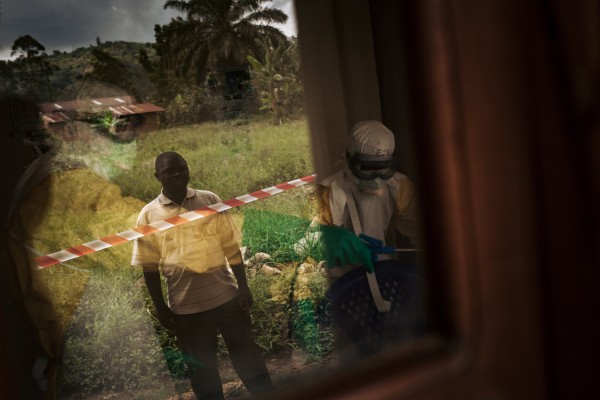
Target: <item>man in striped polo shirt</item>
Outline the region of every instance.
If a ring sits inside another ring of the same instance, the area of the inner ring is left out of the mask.
[[[145,281],[156,310],[157,318],[164,327],[175,332],[190,372],[192,388],[199,399],[223,399],[223,391],[217,364],[217,332],[221,333],[226,344],[235,370],[248,390],[253,394],[261,393],[271,388],[271,379],[263,359],[252,335],[249,311],[253,301],[247,282],[240,247],[240,232],[228,214],[221,212],[138,239],[134,242],[132,264],[143,268]],[[188,188],[189,172],[187,163],[182,156],[174,152],[165,152],[157,156],[155,164],[155,176],[162,185],[161,194],[143,208],[138,218],[137,225],[142,226],[222,201],[212,192]],[[164,299],[161,288],[160,272],[166,279],[168,298],[168,306]]]

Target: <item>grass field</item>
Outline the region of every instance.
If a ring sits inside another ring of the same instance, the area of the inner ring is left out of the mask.
[[[85,139],[63,143],[56,159],[58,165],[68,167],[53,174],[52,181],[31,201],[48,203],[47,215],[34,236],[33,245],[41,255],[132,228],[142,205],[159,195],[160,185],[153,175],[155,157],[162,151],[177,151],[187,160],[190,168],[190,186],[215,192],[224,200],[297,178],[312,174],[309,137],[305,120],[297,120],[281,126],[273,126],[268,121],[251,120],[211,123],[159,131],[143,135],[128,143],[116,142],[101,134],[85,132]],[[172,336],[163,330],[149,314],[152,310],[139,270],[130,267],[131,242],[40,271],[49,288],[65,335],[65,387],[68,392],[81,395],[108,390],[130,390],[145,387],[153,380],[182,376],[182,363]],[[327,319],[322,310],[326,281],[314,265],[319,260],[316,254],[293,255],[292,245],[303,235],[315,213],[312,184],[235,209],[232,214],[244,232],[244,242],[253,253],[267,251],[274,255],[270,265],[280,268],[281,274],[273,276],[251,273],[249,281],[255,296],[253,319],[258,343],[267,356],[284,348],[302,347],[314,358],[324,357],[331,348],[331,335]],[[77,126],[78,130],[90,130],[85,126]]]

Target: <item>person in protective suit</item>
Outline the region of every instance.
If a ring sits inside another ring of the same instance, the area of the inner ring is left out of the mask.
[[[356,124],[352,130],[344,168],[321,181],[317,188],[319,204],[319,223],[326,227],[343,227],[347,232],[335,229],[322,228],[325,240],[338,238],[342,246],[326,246],[326,250],[330,248],[328,262],[330,278],[335,280],[351,270],[362,266],[368,270],[372,270],[371,254],[368,250],[368,246],[355,235],[347,234],[361,228],[358,232],[387,244],[395,245],[401,238],[408,239],[413,246],[418,247],[419,241],[416,204],[414,185],[406,175],[396,171],[394,158],[395,142],[393,133],[379,121],[364,121]],[[390,254],[380,254],[379,260],[394,257]],[[354,209],[358,213],[353,219]],[[335,232],[328,235],[324,232]]]
[[[407,177],[396,170],[394,157],[395,143],[394,134],[379,121],[368,120],[357,123],[352,128],[344,166],[341,170],[322,180],[317,187],[320,228],[322,235],[335,319],[354,343],[360,355],[366,356],[380,349],[385,326],[390,327],[392,336],[401,336],[398,331],[403,329],[389,320],[394,319],[405,319],[407,311],[413,316],[416,280],[414,262],[405,262],[398,264],[399,254],[414,254],[419,245],[419,234],[414,184]],[[360,305],[370,309],[350,309],[348,296],[355,296],[359,293],[369,292]],[[358,328],[347,324],[348,320],[357,320],[352,314],[362,314],[371,312],[372,318]],[[391,283],[402,290],[402,301],[392,299],[396,289],[387,290]],[[367,337],[365,329],[378,332],[378,336]],[[391,308],[395,301],[396,308]]]

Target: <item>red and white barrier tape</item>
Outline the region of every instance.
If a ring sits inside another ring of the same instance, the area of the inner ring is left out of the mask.
[[[46,255],[35,258],[34,261],[40,269],[67,261],[121,244],[130,241],[189,222],[261,199],[272,196],[291,189],[313,182],[316,176],[315,174],[283,183],[222,202],[217,203],[146,225],[133,228],[129,230],[111,235],[86,243]]]

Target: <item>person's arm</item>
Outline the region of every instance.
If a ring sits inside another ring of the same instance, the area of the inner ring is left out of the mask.
[[[235,242],[224,248],[224,251],[229,264],[237,281],[238,291],[238,303],[243,310],[247,310],[251,308],[253,304],[253,297],[249,288],[242,256],[240,250],[238,242]]]
[[[331,188],[321,185],[316,185],[316,193],[317,209],[318,213],[317,218],[317,222],[322,225],[326,225],[330,226],[333,225],[333,220],[331,211],[330,206],[330,202],[329,197],[331,192]]]
[[[160,276],[160,272],[156,271],[143,271],[145,283],[155,308],[158,319],[162,326],[171,331],[175,331],[177,325],[174,313],[171,310],[166,303],[163,296]]]
[[[243,262],[238,263],[230,265],[231,268],[236,278],[238,286],[238,301],[240,306],[243,310],[247,310],[251,308],[253,304],[253,297],[249,288]],[[239,253],[239,258],[241,261],[241,254],[238,248],[237,252]]]
[[[418,217],[417,202],[413,184],[407,178],[400,181],[396,198],[395,211],[393,218],[394,228],[401,234],[408,237],[412,245],[419,248],[421,244],[420,237],[420,231],[418,223]]]
[[[248,285],[243,258],[240,249],[240,232],[232,218],[228,213],[219,213],[219,232],[222,249],[232,271],[237,281],[238,289],[238,303],[243,310],[247,310],[251,308],[253,304],[253,297]]]
[[[371,253],[368,247],[352,232],[342,227],[336,226],[333,221],[330,203],[330,198],[331,188],[327,186],[317,185],[318,217],[317,221],[320,225],[319,228],[325,254],[326,267],[330,269],[337,267],[343,267],[348,264],[352,264],[361,263],[368,272],[373,272],[373,263]]]

